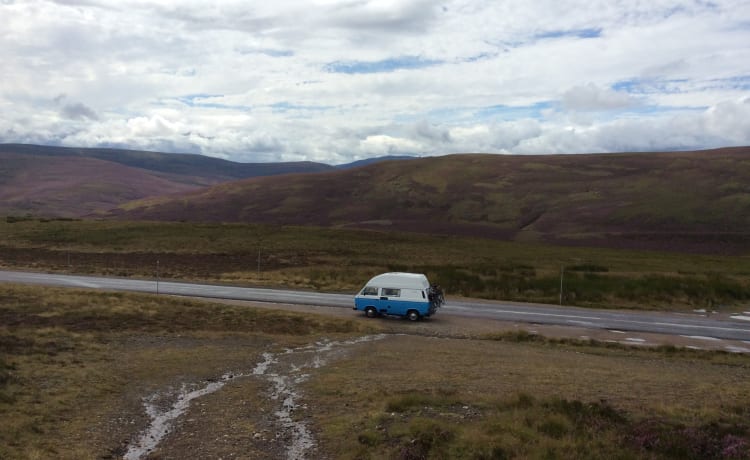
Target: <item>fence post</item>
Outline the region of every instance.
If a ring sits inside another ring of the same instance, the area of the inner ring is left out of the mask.
[[[561,266],[560,286],[559,297],[559,305],[562,305],[563,289],[564,268],[564,266]]]

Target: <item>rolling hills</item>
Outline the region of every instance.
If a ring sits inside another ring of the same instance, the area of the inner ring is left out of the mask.
[[[305,162],[295,163],[247,164],[195,155],[104,149],[81,149],[0,143],[0,214],[46,217],[101,217],[131,220],[234,222],[380,229],[569,245],[617,247],[731,254],[750,252],[750,147],[687,152],[515,156],[482,154],[460,154],[420,159],[387,158],[339,166]]]
[[[179,193],[242,178],[291,173],[331,170],[332,166],[310,162],[272,163],[238,163],[200,155],[178,154],[112,149],[86,149],[19,144],[0,144],[0,214],[30,214],[48,217],[78,217],[109,209],[125,202],[151,196]]]
[[[346,170],[256,178],[225,183],[176,196],[154,198],[123,204],[108,214],[119,219],[186,220],[377,228],[451,235],[471,235],[506,240],[546,242],[556,244],[725,253],[745,253],[750,251],[750,147],[706,151],[620,154],[514,156],[474,154],[382,162]]]

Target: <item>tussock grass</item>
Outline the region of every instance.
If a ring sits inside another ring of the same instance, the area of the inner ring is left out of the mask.
[[[395,459],[591,458],[746,459],[750,454],[750,360],[745,356],[725,354],[676,354],[664,351],[600,347],[549,341],[530,341],[519,335],[521,341],[451,340],[400,336],[372,345],[354,358],[337,362],[336,368],[320,372],[308,385],[311,396],[324,409],[315,415],[324,445],[334,458]]]
[[[155,278],[158,260],[160,277],[227,282],[250,285],[285,286],[334,292],[355,292],[370,277],[383,271],[406,271],[423,272],[452,296],[550,303],[559,302],[561,271],[563,275],[562,302],[568,305],[648,309],[696,309],[733,310],[745,308],[750,302],[750,258],[739,256],[715,256],[589,248],[574,248],[467,238],[419,235],[403,233],[237,224],[219,224],[22,220],[11,223],[0,221],[0,266],[148,278]]]
[[[161,296],[19,286],[0,284],[0,414],[0,458],[60,458],[67,459],[117,457],[124,454],[121,442],[134,436],[145,424],[141,398],[155,391],[179,385],[183,382],[199,382],[218,377],[228,371],[247,372],[253,369],[263,350],[306,343],[322,335],[346,337],[371,331],[355,322],[314,315],[226,305]],[[263,398],[252,393],[248,398]]]
[[[750,358],[738,354],[616,347],[590,342],[545,339],[522,331],[511,334],[488,335],[479,340],[395,335],[381,341],[362,343],[350,357],[339,357],[335,364],[315,370],[303,389],[321,451],[333,458],[409,459],[418,458],[628,458],[747,459],[750,436]],[[185,382],[201,382],[231,370],[252,370],[263,351],[310,342],[320,335],[343,337],[370,332],[370,322],[358,322],[147,295],[0,285],[0,412],[0,458],[71,458],[117,457],[123,454],[121,440],[131,439],[145,422],[140,400],[144,395]],[[262,407],[263,392],[242,395],[252,407]]]

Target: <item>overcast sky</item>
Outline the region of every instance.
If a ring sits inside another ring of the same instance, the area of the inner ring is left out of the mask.
[[[213,1],[81,0],[0,0],[0,141],[84,147],[101,146],[203,154],[246,162],[311,160],[336,164],[379,155],[438,155],[467,152],[531,154],[667,150],[750,145],[750,0],[399,0]]]

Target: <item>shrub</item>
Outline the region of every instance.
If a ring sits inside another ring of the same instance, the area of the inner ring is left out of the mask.
[[[570,271],[593,272],[608,272],[609,270],[607,267],[595,264],[588,263],[586,264],[582,264],[566,267],[566,269]]]

